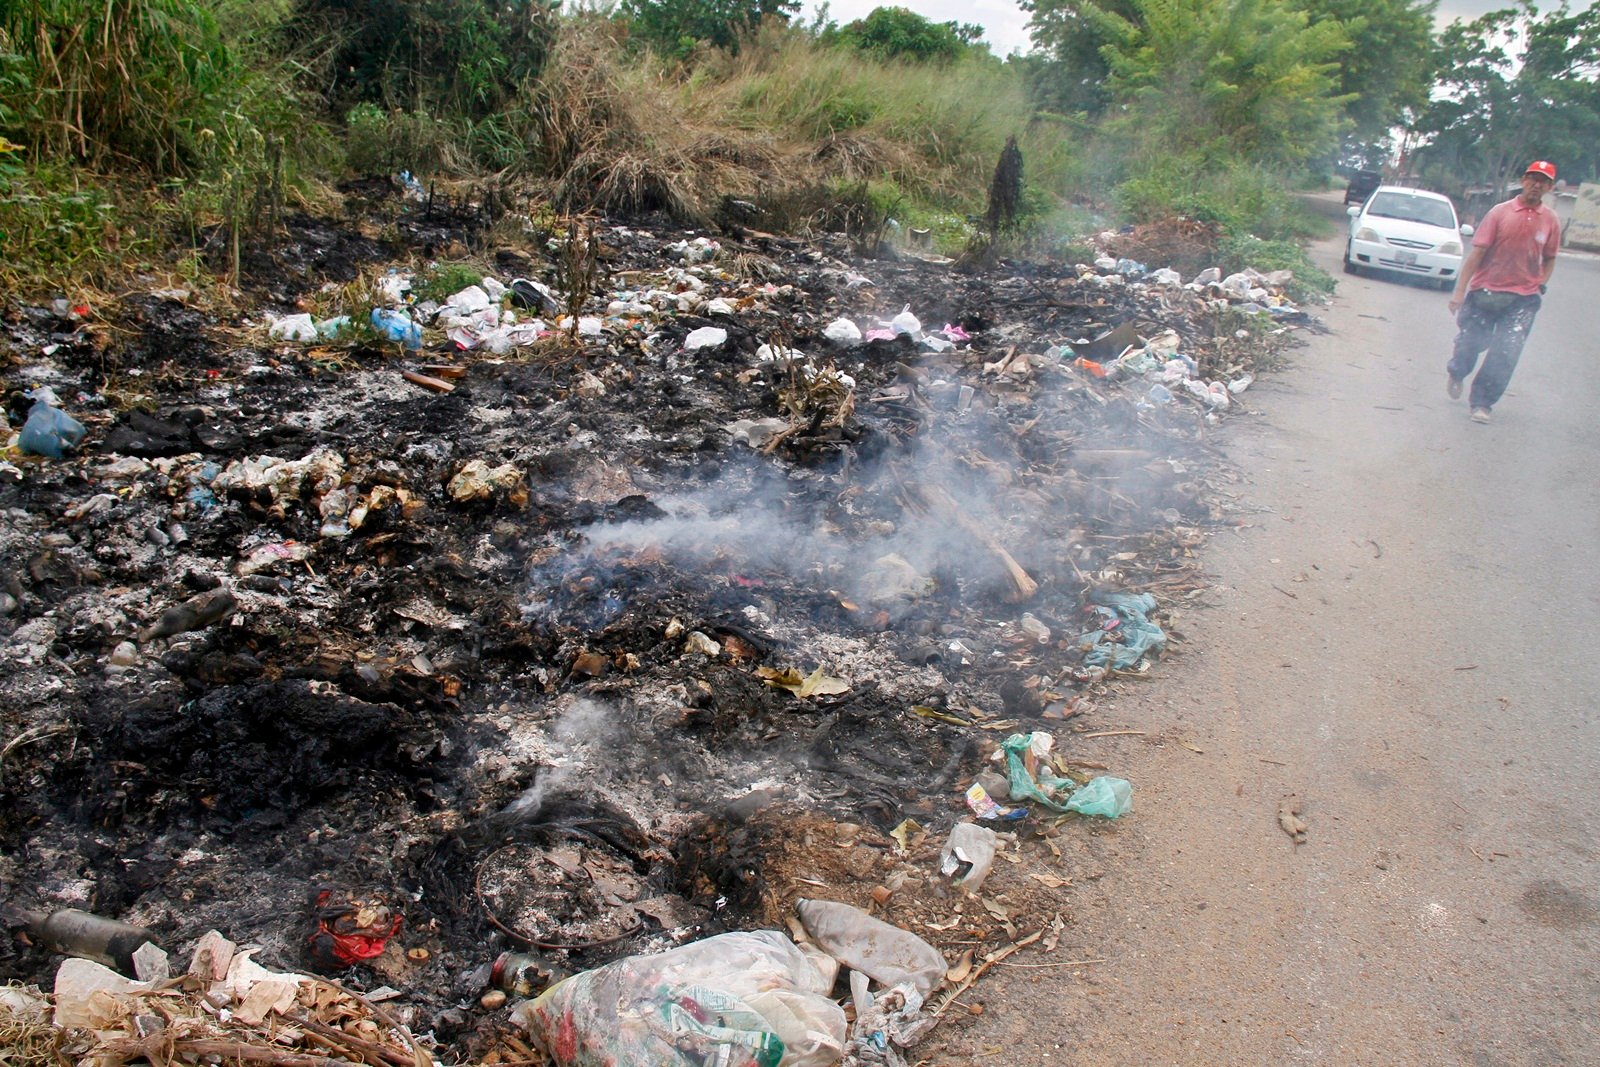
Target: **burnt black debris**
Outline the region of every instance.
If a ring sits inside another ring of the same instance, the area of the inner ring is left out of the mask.
[[[909,819],[938,831],[963,813],[962,790],[1005,731],[1048,729],[1091,709],[1113,678],[1085,666],[1073,638],[1099,625],[1084,606],[1095,591],[1152,591],[1166,607],[1202,585],[1192,549],[1229,511],[1209,434],[1258,361],[1308,321],[1257,275],[1188,286],[1142,282],[1113,268],[1003,263],[972,276],[930,259],[852,262],[843,237],[708,239],[637,222],[597,224],[595,288],[575,326],[481,336],[428,322],[420,353],[361,337],[277,342],[264,323],[334,284],[379,272],[393,253],[342,224],[296,216],[288,252],[256,256],[258,307],[235,319],[176,293],[138,295],[88,313],[9,308],[0,353],[12,429],[42,388],[90,428],[78,452],[59,462],[9,451],[0,470],[0,882],[18,908],[78,908],[135,922],[180,951],[214,927],[279,967],[343,967],[312,898],[384,902],[401,924],[345,977],[402,989],[406,1022],[471,1048],[489,965],[502,951],[533,952],[554,975],[701,932],[774,921],[802,890],[793,862],[817,835],[851,828],[840,879],[875,878],[889,832]],[[1079,358],[1072,347],[1123,326],[1154,377]],[[49,984],[52,956],[21,937],[0,942],[0,976]],[[547,243],[484,257],[550,287],[560,275]],[[494,303],[526,318],[565,306],[524,284]],[[431,246],[475,238],[447,220],[415,236]],[[420,388],[400,374],[421,366],[449,392]],[[867,336],[834,341],[840,318]]]

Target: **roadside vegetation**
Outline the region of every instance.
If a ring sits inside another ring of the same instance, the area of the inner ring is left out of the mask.
[[[129,273],[236,279],[244,247],[269,245],[286,210],[334,211],[341,181],[406,174],[424,188],[474,188],[499,210],[547,220],[588,211],[661,212],[686,222],[717,223],[738,203],[741,223],[764,229],[846,228],[867,248],[897,227],[927,229],[941,251],[1061,252],[1095,229],[1183,216],[1211,227],[1221,259],[1307,269],[1296,249],[1313,225],[1295,205],[1295,189],[1328,181],[1338,168],[1394,159],[1448,193],[1505,180],[1530,153],[1561,159],[1564,178],[1590,177],[1600,165],[1599,14],[1519,6],[1451,26],[1436,41],[1431,4],[1407,0],[1027,0],[1036,50],[1029,56],[995,57],[975,25],[933,22],[902,7],[881,7],[859,22],[800,21],[794,0],[637,0],[573,6],[538,0],[14,0],[0,7],[0,278],[10,291],[110,284]],[[1020,154],[1020,192],[1000,215],[989,200],[997,162],[1012,137]]]

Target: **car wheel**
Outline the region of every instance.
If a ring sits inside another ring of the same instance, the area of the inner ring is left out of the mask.
[[[1347,245],[1343,263],[1343,269],[1345,273],[1355,276],[1360,276],[1360,269],[1352,259],[1350,247]]]

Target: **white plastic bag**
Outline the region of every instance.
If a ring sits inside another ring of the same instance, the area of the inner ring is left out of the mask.
[[[301,313],[282,317],[271,324],[268,332],[271,339],[303,342],[313,342],[318,340],[318,331],[310,314]]]
[[[726,330],[715,327],[701,327],[689,333],[685,339],[683,346],[683,351],[693,351],[705,348],[714,348],[721,347],[727,340],[728,335]]]
[[[828,324],[824,331],[824,336],[836,344],[854,344],[862,340],[862,333],[858,326],[852,321],[846,318],[839,318]]]
[[[841,1058],[847,1032],[844,1010],[828,998],[824,979],[810,959],[784,935],[773,930],[718,935],[652,956],[633,956],[566,979],[515,1010],[511,1016],[543,1045],[557,1067],[688,1067],[707,1063],[733,1067],[830,1067]]]

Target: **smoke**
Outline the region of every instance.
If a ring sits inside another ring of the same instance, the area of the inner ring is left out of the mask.
[[[572,791],[571,787],[592,774],[594,767],[603,762],[618,734],[616,709],[586,697],[578,697],[558,715],[549,732],[550,737],[566,749],[566,754],[560,761],[540,768],[533,783],[494,817],[497,822],[524,824],[537,820],[549,797]]]

